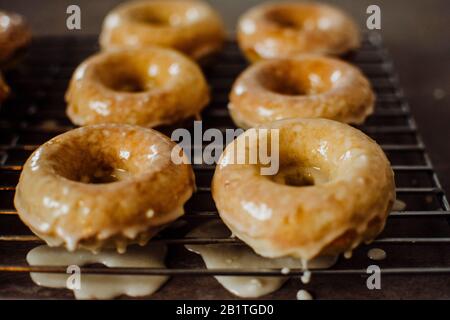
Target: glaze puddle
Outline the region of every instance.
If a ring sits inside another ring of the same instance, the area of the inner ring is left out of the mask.
[[[62,248],[49,247],[45,245],[39,246],[29,251],[26,258],[28,263],[33,266],[45,265],[54,266],[68,266],[73,265],[80,266],[91,264],[102,264],[108,267],[135,267],[158,268],[165,268],[164,262],[167,251],[167,246],[151,244],[144,247],[130,246],[125,254],[119,254],[113,249],[108,249],[97,254],[84,250],[78,250],[74,252],[70,252]],[[155,292],[170,278],[166,276],[116,275],[112,275],[80,274],[80,288],[73,290],[74,294],[77,299],[111,299],[123,295],[127,295],[133,297],[138,297],[150,295]],[[66,282],[72,274],[38,273],[30,273],[32,280],[39,286],[54,288],[67,288]]]
[[[303,269],[305,264],[299,259],[287,257],[274,259],[267,258],[257,255],[249,246],[238,244],[209,244],[207,245],[186,245],[187,249],[201,255],[207,268],[212,269],[216,268],[253,269],[282,268],[281,274],[289,274],[290,269]],[[248,298],[253,298],[262,296],[278,290],[289,278],[288,276],[280,277],[231,276],[215,276],[219,283],[226,289],[237,296]],[[224,238],[229,237],[231,233],[221,221],[211,221],[200,226],[188,234],[188,237],[216,237]],[[328,268],[335,264],[337,257],[325,256],[307,262],[308,269],[323,269]]]
[[[369,250],[367,254],[369,259],[376,261],[380,261],[386,259],[387,255],[385,251],[383,249],[377,248],[373,248]]]

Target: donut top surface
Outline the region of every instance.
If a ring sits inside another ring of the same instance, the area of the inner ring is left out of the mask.
[[[77,68],[72,77],[66,96],[68,104],[67,112],[72,121],[79,125],[84,125],[108,122],[134,124],[152,127],[158,125],[172,123],[190,116],[198,115],[209,101],[209,89],[202,72],[198,65],[182,54],[170,49],[157,47],[135,49],[118,49],[99,53],[87,59]]]
[[[10,13],[4,11],[0,11],[0,63],[4,63],[13,56],[16,51],[26,45],[30,41],[31,37],[31,32],[24,19],[21,15]]]
[[[162,134],[150,129],[126,125],[104,124],[79,128],[55,137],[37,149],[26,162],[21,174],[14,201],[20,217],[35,233],[53,245],[64,244],[70,251],[80,246],[98,248],[117,240],[121,246],[129,241],[148,240],[148,232],[152,232],[183,214],[182,206],[192,194],[194,187],[194,176],[191,166],[184,164],[175,164],[171,159],[171,152],[175,144]]]
[[[261,169],[264,165],[259,161],[255,163],[248,160],[240,163],[232,162],[232,158],[251,159],[251,152],[255,152],[262,141],[257,134],[259,128],[248,130],[226,148],[216,168],[212,185],[213,197],[221,217],[234,234],[248,244],[259,254],[266,257],[280,257],[288,255],[308,260],[321,255],[337,254],[353,249],[361,242],[371,240],[381,232],[395,199],[395,188],[393,172],[383,151],[373,140],[358,130],[346,124],[324,119],[286,119],[269,124],[260,128],[274,130],[269,132],[270,136],[277,134],[279,138],[278,143],[269,138],[271,150],[279,150],[279,169],[275,175],[262,175]],[[242,146],[243,141],[247,141],[245,149]],[[273,154],[272,162],[277,158]]]
[[[280,3],[267,3],[252,8],[241,17],[238,24],[238,41],[247,58],[252,61],[263,59],[276,58],[291,56],[301,53],[316,53],[330,55],[340,55],[359,46],[360,40],[359,32],[353,20],[339,9],[328,5],[316,3],[284,2]]]
[[[219,15],[207,3],[200,1],[170,0],[166,1],[156,0],[139,0],[122,4],[109,13],[105,19],[100,37],[100,43],[103,48],[107,49],[121,47],[145,47],[151,45],[157,45],[171,47],[185,53],[195,59],[199,59],[214,51],[219,50],[225,38],[224,27]]]
[[[318,55],[305,54],[294,57],[261,61],[251,65],[236,80],[231,91],[229,107],[231,115],[236,124],[244,128],[254,127],[258,125],[277,120],[289,118],[326,118],[347,123],[362,123],[373,111],[375,96],[371,88],[370,83],[360,70],[348,63],[337,59]]]

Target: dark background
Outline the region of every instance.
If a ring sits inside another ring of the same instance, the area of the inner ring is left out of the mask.
[[[336,0],[334,1],[325,1],[339,6],[350,13],[358,22],[362,30],[365,30],[366,8],[372,3],[380,6],[382,14],[382,35],[392,55],[404,89],[415,117],[441,181],[448,194],[450,190],[450,127],[448,122],[450,118],[450,53],[449,24],[450,0],[388,0],[384,1],[364,0]],[[35,35],[54,35],[68,33],[99,34],[102,21],[107,12],[121,1],[115,0],[100,0],[96,1],[82,0],[41,0],[37,1],[21,0],[0,0],[0,8],[19,12],[26,16],[31,25]],[[238,17],[244,10],[262,1],[252,0],[209,0],[223,16],[228,30],[231,35]],[[68,31],[65,23],[67,5],[76,4],[81,7],[82,17],[82,30]]]

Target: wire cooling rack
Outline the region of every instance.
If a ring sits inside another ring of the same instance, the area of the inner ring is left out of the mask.
[[[302,270],[291,270],[291,279],[278,291],[262,298],[294,300],[297,290],[304,288],[311,291],[316,298],[450,298],[450,246],[449,205],[428,156],[398,82],[391,59],[377,34],[368,34],[360,50],[345,58],[358,66],[369,77],[377,95],[376,111],[360,128],[379,143],[391,161],[396,176],[397,198],[406,203],[406,210],[391,213],[385,230],[372,245],[358,247],[349,261],[342,257],[332,269],[312,271],[313,280],[306,286],[299,281]],[[64,289],[50,289],[37,286],[30,279],[29,272],[66,272],[66,267],[29,267],[25,259],[27,251],[41,243],[19,219],[13,205],[13,197],[23,163],[35,148],[52,137],[73,128],[65,113],[64,94],[73,71],[80,62],[98,49],[96,37],[66,37],[36,38],[24,60],[5,75],[13,91],[13,96],[0,108],[0,298],[73,298],[72,292]],[[172,275],[171,280],[152,297],[160,299],[186,299],[235,298],[217,283],[211,275],[281,276],[280,270],[222,269],[207,270],[199,256],[186,250],[184,244],[238,243],[238,238],[185,238],[185,234],[195,226],[209,219],[219,219],[211,197],[210,186],[214,166],[194,165],[198,189],[186,206],[185,224],[176,229],[170,227],[153,240],[169,244],[167,268],[110,268],[95,266],[81,268],[84,273],[132,274],[141,275]],[[203,114],[203,126],[223,129],[234,127],[226,108],[229,92],[234,79],[247,66],[235,43],[230,41],[219,59],[205,70],[212,89],[212,101]],[[367,267],[372,264],[380,265],[382,273],[382,290],[368,290],[366,286]],[[375,246],[388,252],[384,261],[373,262],[367,256],[367,251]]]

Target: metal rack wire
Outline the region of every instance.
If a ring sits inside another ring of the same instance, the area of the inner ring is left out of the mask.
[[[24,61],[5,75],[14,91],[13,96],[0,108],[0,297],[61,298],[71,298],[65,290],[38,288],[29,279],[27,272],[66,272],[66,267],[42,266],[27,266],[25,259],[26,252],[41,242],[20,222],[13,205],[13,196],[23,163],[35,148],[52,137],[73,127],[65,115],[64,93],[73,70],[83,59],[98,50],[95,37],[36,38]],[[429,276],[437,274],[450,277],[450,253],[447,249],[450,242],[450,207],[436,175],[402,92],[390,58],[379,37],[372,35],[367,35],[360,50],[345,58],[358,65],[369,78],[377,94],[376,112],[359,128],[376,140],[383,148],[391,162],[396,175],[397,197],[406,203],[406,210],[391,213],[385,230],[381,236],[370,245],[385,248],[390,258],[380,263],[382,274],[398,276],[415,274]],[[212,279],[210,275],[282,276],[280,269],[253,270],[249,269],[220,269],[207,270],[197,256],[186,251],[182,245],[194,244],[240,243],[236,238],[189,238],[183,237],[192,227],[208,219],[219,219],[209,190],[214,167],[209,165],[194,165],[199,190],[186,205],[185,226],[178,230],[167,230],[153,240],[166,243],[171,247],[167,263],[168,269],[86,267],[81,272],[90,273],[148,275],[168,275],[177,276],[156,294],[155,298],[233,298]],[[234,127],[226,108],[228,92],[236,76],[247,66],[234,42],[229,42],[218,62],[205,69],[212,91],[213,100],[203,114],[203,125],[223,129]],[[372,263],[365,256],[368,246],[361,246],[350,260],[340,259],[335,267],[325,270],[312,270],[313,275],[325,275],[337,284],[344,277],[366,275],[366,267]],[[189,277],[198,285],[208,287],[209,296],[193,288],[188,293],[178,279],[182,276]],[[368,297],[374,296],[355,284],[343,297]],[[272,298],[295,298],[292,284],[267,297]],[[334,297],[332,290],[339,293],[339,289],[327,290],[319,287],[324,284],[317,280],[315,289],[325,298]],[[301,275],[303,270],[292,270],[290,276]],[[395,289],[384,297],[395,296]]]

